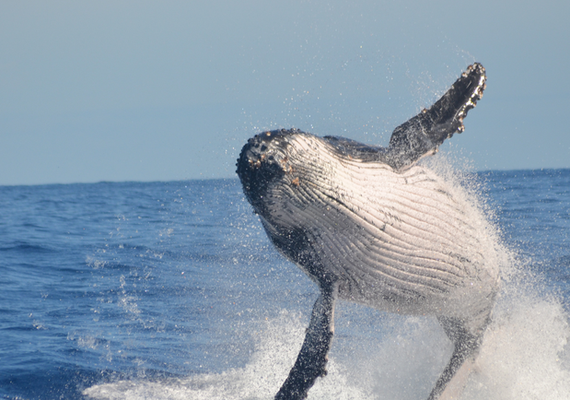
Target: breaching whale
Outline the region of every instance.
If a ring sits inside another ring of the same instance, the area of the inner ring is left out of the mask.
[[[258,215],[267,234],[278,250],[303,270],[319,286],[320,294],[314,306],[302,348],[290,373],[275,399],[304,399],[317,378],[326,375],[327,354],[332,342],[334,305],[337,299],[352,301],[390,312],[411,315],[435,315],[455,347],[450,360],[435,385],[428,399],[443,398],[461,386],[477,353],[493,307],[499,279],[496,263],[482,250],[488,237],[485,227],[471,219],[473,206],[440,176],[417,162],[422,157],[435,153],[444,140],[464,130],[463,119],[481,98],[486,85],[486,74],[482,64],[474,63],[464,72],[438,101],[394,130],[388,147],[369,146],[346,138],[326,136],[320,137],[294,129],[263,132],[250,139],[242,150],[237,163],[237,172],[247,199]]]

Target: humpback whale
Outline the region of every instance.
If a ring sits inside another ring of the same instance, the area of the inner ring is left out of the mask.
[[[438,101],[394,129],[388,147],[370,146],[346,138],[329,136],[320,137],[295,129],[262,132],[250,139],[242,149],[237,164],[237,173],[242,183],[244,194],[258,216],[270,240],[284,256],[299,266],[320,289],[301,350],[295,363],[275,399],[304,399],[317,378],[326,376],[326,364],[334,329],[334,306],[337,299],[355,302],[385,311],[408,315],[431,315],[436,317],[454,346],[453,354],[429,395],[430,400],[452,396],[451,390],[460,390],[473,363],[489,320],[499,283],[498,266],[484,249],[489,238],[485,226],[472,217],[474,206],[447,181],[417,161],[425,156],[434,154],[445,140],[464,130],[463,119],[481,98],[486,85],[486,71],[480,63],[469,66]]]

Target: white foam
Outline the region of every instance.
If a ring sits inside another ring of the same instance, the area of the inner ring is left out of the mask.
[[[478,368],[466,388],[463,399],[538,399],[561,400],[570,398],[570,371],[568,367],[570,352],[567,345],[570,334],[567,315],[557,301],[541,299],[518,295],[515,300],[499,306],[495,316],[495,320],[486,333],[484,344],[477,362]]]
[[[190,399],[199,400],[264,399],[272,399],[290,370],[302,343],[305,327],[299,319],[283,312],[281,318],[266,322],[261,330],[257,330],[253,333],[256,337],[256,347],[248,364],[242,368],[232,369],[219,374],[201,374],[182,379],[171,379],[160,382],[136,381],[122,381],[94,386],[85,390],[84,395],[97,399]],[[350,386],[347,381],[347,375],[342,366],[331,360],[328,365],[329,376],[313,387],[310,398],[345,399],[370,399],[374,398],[354,386]]]
[[[493,322],[487,331],[476,367],[461,398],[465,400],[499,400],[546,399],[553,400],[570,398],[570,355],[566,344],[570,334],[567,315],[556,301],[520,296],[499,304]],[[323,399],[425,399],[451,353],[451,346],[433,319],[396,317],[390,324],[395,328],[380,338],[358,340],[357,346],[349,342],[355,338],[345,337],[337,338],[328,366],[328,375],[318,381],[310,392],[309,399],[318,400]],[[171,379],[157,382],[147,381],[122,381],[94,386],[85,390],[83,394],[95,399],[190,399],[198,400],[272,399],[287,375],[302,343],[306,321],[284,311],[279,318],[266,322],[252,333],[256,338],[256,347],[247,365],[218,374],[199,374],[181,379]]]

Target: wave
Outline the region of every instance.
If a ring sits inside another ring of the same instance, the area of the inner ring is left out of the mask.
[[[25,242],[17,242],[10,245],[0,247],[0,252],[10,252],[33,253],[52,253],[58,251],[50,247],[34,244],[29,243]]]

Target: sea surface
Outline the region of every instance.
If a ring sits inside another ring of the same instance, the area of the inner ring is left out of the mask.
[[[0,187],[0,399],[271,399],[285,378],[300,347],[317,290],[308,278],[274,250],[252,210],[244,199],[238,179],[142,183],[137,182]],[[463,177],[497,231],[510,265],[502,274],[502,290],[474,372],[461,399],[570,399],[570,170],[486,171]],[[433,318],[397,316],[343,302],[336,309],[336,331],[327,376],[317,382],[308,399],[425,399],[451,354],[451,345]]]

